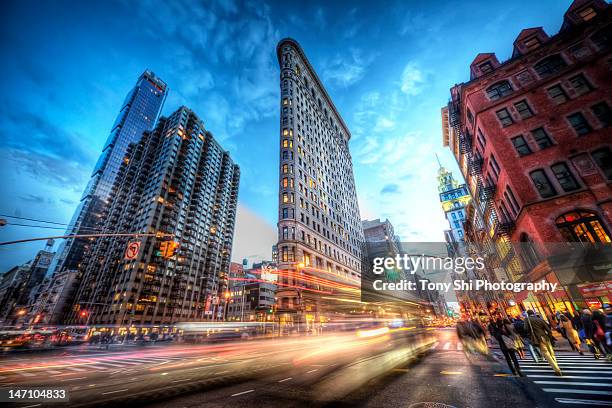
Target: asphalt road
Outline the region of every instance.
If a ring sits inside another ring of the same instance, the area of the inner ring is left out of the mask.
[[[455,407],[459,408],[554,407],[560,406],[528,380],[512,376],[506,367],[493,358],[471,356],[467,359],[453,330],[437,330],[435,346],[428,354],[417,360],[389,370],[348,393],[327,398],[320,385],[333,380],[334,370],[329,371],[324,377],[312,375],[309,371],[317,368],[304,369],[287,377],[285,373],[221,388],[203,393],[196,393],[149,405],[156,408],[177,407],[204,407],[208,408],[235,407],[311,407],[315,406],[387,408],[391,407],[432,408]],[[446,405],[433,405],[425,403],[434,403]]]
[[[483,408],[580,406],[579,398],[595,398],[604,406],[610,389],[606,379],[612,364],[602,361],[595,363],[566,356],[568,378],[550,378],[547,367],[524,362],[528,377],[520,378],[511,375],[504,362],[492,357],[465,355],[453,329],[443,329],[417,334],[410,332],[393,333],[372,331],[358,337],[355,333],[204,345],[174,345],[81,353],[74,352],[26,355],[3,359],[0,366],[0,387],[48,386],[65,387],[70,396],[70,406],[77,406],[218,407],[404,407],[415,408],[434,407]],[[584,375],[600,378],[598,384],[591,384],[577,377]],[[36,407],[45,405],[39,402],[23,402],[20,406]],[[570,389],[574,394],[564,395],[549,390]],[[594,374],[580,373],[593,365]],[[559,386],[549,385],[553,381],[563,381]],[[580,387],[584,394],[575,393]]]

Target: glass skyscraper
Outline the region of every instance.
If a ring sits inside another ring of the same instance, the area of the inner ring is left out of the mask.
[[[65,234],[83,234],[94,233],[98,230],[102,211],[109,198],[117,173],[124,159],[129,144],[138,142],[141,138],[144,131],[151,130],[154,126],[161,112],[167,93],[167,85],[152,72],[147,70],[139,77],[137,82],[125,98],[120,111],[112,127],[111,131],[78,206]],[[62,243],[50,268],[50,273],[63,270],[77,270],[81,261],[88,241],[85,239],[68,239]]]

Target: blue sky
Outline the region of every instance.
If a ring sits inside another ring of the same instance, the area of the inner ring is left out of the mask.
[[[500,61],[510,58],[513,41],[522,28],[541,26],[551,35],[557,32],[570,0],[511,1],[404,1],[322,2],[153,1],[4,1],[0,24],[0,48],[3,56],[0,103],[0,213],[68,223],[124,97],[142,70],[149,68],[169,84],[170,90],[163,113],[170,113],[183,103],[194,110],[242,168],[240,203],[234,251],[234,259],[268,257],[276,234],[279,109],[278,66],[274,49],[279,39],[289,36],[298,39],[352,132],[351,149],[362,218],[389,218],[402,238],[408,241],[441,241],[446,224],[438,202],[435,178],[437,168],[434,153],[451,169],[457,169],[449,152],[441,146],[440,107],[447,103],[450,86],[469,79],[469,64],[478,52],[496,52]],[[0,272],[31,258],[42,243],[0,247]],[[0,228],[0,241],[50,235],[59,231],[13,226]]]

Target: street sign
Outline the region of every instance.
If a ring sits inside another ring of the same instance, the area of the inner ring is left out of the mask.
[[[131,241],[133,242],[129,242],[126,248],[125,255],[125,260],[132,260],[136,258],[138,254],[140,249],[141,243],[140,241]]]

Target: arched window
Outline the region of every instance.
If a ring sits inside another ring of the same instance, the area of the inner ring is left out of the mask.
[[[544,58],[534,65],[534,68],[540,77],[545,77],[553,74],[557,72],[567,65],[563,58],[558,54],[556,54],[551,56]]]
[[[577,210],[564,214],[556,219],[556,225],[565,239],[571,242],[587,242],[592,243],[601,242],[608,243],[612,242],[609,234],[598,215],[587,211]]]
[[[486,90],[488,98],[492,100],[496,100],[501,98],[512,93],[513,89],[509,81],[506,80],[495,83]]]

